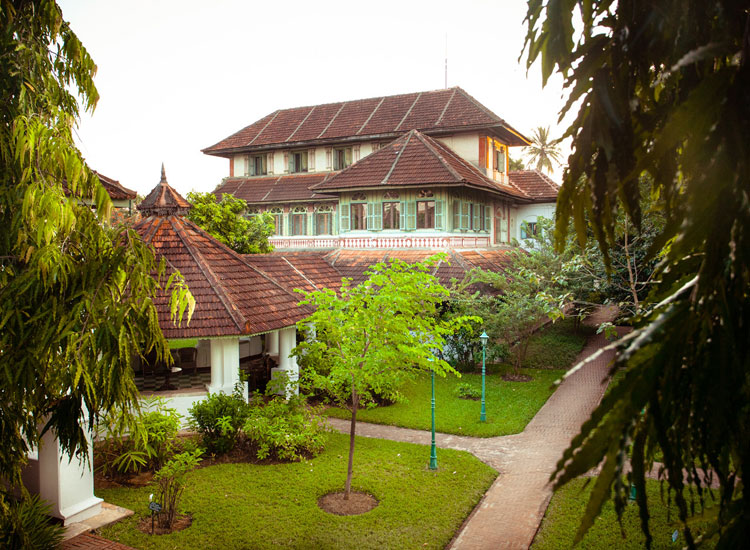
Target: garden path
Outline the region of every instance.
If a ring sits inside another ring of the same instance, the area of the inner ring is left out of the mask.
[[[498,470],[500,474],[464,524],[448,548],[459,550],[492,549],[524,549],[529,547],[542,519],[552,494],[549,478],[563,452],[600,400],[606,388],[608,368],[614,352],[606,352],[599,355],[565,380],[520,434],[489,438],[436,434],[436,444],[440,447],[469,451],[487,464]],[[430,445],[431,432],[375,424],[357,423],[358,435]],[[591,337],[577,359],[581,360],[595,353],[607,343],[603,335]],[[591,325],[613,319],[615,310],[605,308],[594,313],[588,321]],[[346,433],[349,429],[349,420],[330,419],[331,424],[337,429]]]

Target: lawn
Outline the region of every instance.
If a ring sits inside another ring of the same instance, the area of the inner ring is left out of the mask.
[[[498,474],[468,453],[438,449],[438,471],[428,470],[429,447],[357,437],[354,467],[353,488],[371,493],[381,502],[373,511],[357,516],[335,516],[322,511],[317,507],[317,499],[326,493],[342,489],[345,481],[348,452],[348,436],[331,434],[326,450],[316,458],[298,463],[273,465],[231,464],[212,466],[192,471],[183,500],[183,509],[193,513],[193,525],[184,531],[168,535],[152,536],[140,532],[135,526],[139,519],[147,515],[148,496],[154,488],[97,490],[97,495],[109,502],[137,511],[135,516],[102,530],[102,536],[138,548],[148,549],[187,548],[215,549],[276,548],[444,548]]]
[[[477,388],[481,388],[481,374],[464,373],[460,379],[453,375],[436,378],[436,430],[443,433],[488,437],[512,434],[521,432],[554,391],[553,383],[571,366],[584,345],[590,329],[583,327],[576,333],[573,320],[568,318],[547,326],[532,337],[524,366],[530,367],[521,371],[534,379],[529,382],[507,382],[502,380],[500,374],[509,370],[510,365],[493,365],[487,369],[489,373],[486,377],[486,407],[487,419],[485,423],[479,422],[481,402],[456,398],[453,392],[459,383],[468,383]],[[427,430],[431,429],[431,383],[429,375],[422,375],[413,382],[405,385],[402,391],[408,401],[388,406],[359,411],[358,420],[375,423]],[[347,410],[332,407],[326,412],[330,416],[347,419],[351,416]]]
[[[573,547],[574,536],[585,509],[594,480],[590,480],[589,485],[584,488],[585,479],[578,478],[555,492],[532,546],[532,550],[566,550]],[[606,503],[601,514],[577,548],[582,550],[608,548],[627,549],[638,549],[645,548],[645,537],[641,531],[637,505],[633,503],[628,505],[623,516],[624,540],[621,533],[612,501]],[[649,502],[650,524],[654,549],[682,548],[686,543],[678,520],[677,506],[671,505],[670,522],[667,517],[668,507],[660,501],[659,481],[647,480],[647,493]],[[677,540],[672,543],[672,535],[675,530],[679,530]],[[695,525],[691,527],[694,535],[701,525]],[[705,548],[712,548],[713,544],[708,544]],[[712,504],[709,496],[708,505]]]
[[[168,339],[169,349],[175,349],[195,347],[197,346],[198,340],[196,339],[174,339],[169,341]]]
[[[443,433],[487,437],[520,433],[553,392],[553,382],[563,375],[563,370],[539,370],[523,369],[523,373],[534,377],[530,382],[504,382],[499,374],[486,375],[486,422],[480,422],[480,401],[461,399],[454,396],[453,391],[458,384],[466,383],[481,389],[481,375],[464,373],[460,379],[450,374],[446,378],[436,377],[436,431]],[[401,391],[409,401],[358,411],[357,420],[424,430],[431,430],[431,384],[430,375],[422,374],[414,381],[406,384]],[[333,407],[326,410],[329,416],[348,419],[350,415],[348,410]]]

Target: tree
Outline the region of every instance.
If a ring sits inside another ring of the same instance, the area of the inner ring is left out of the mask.
[[[526,170],[526,166],[523,160],[519,159],[509,158],[509,170],[512,171],[519,171]]]
[[[173,311],[176,319],[190,302],[189,294],[176,275],[164,282],[164,268],[133,231],[115,229],[106,224],[112,204],[97,178],[86,166],[72,140],[72,129],[78,121],[79,106],[92,111],[99,96],[93,82],[95,65],[53,1],[2,1],[0,8],[0,86],[3,100],[0,107],[0,436],[0,520],[4,532],[15,532],[23,547],[32,544],[15,506],[10,505],[13,488],[28,496],[20,478],[30,448],[40,445],[41,434],[51,430],[68,456],[86,456],[87,436],[83,421],[93,425],[102,413],[117,405],[128,411],[137,406],[137,393],[130,365],[131,357],[153,349],[165,360],[168,354],[151,297],[175,283],[179,286]],[[82,203],[93,196],[96,211]]]
[[[273,251],[273,246],[268,242],[268,238],[274,234],[273,216],[268,213],[257,214],[248,218],[243,216],[247,208],[245,201],[228,194],[223,194],[221,201],[217,201],[216,196],[210,193],[189,192],[187,199],[193,206],[187,217],[211,235],[225,244],[240,254],[249,254],[268,253]]]
[[[349,457],[344,499],[349,499],[353,469],[357,412],[360,406],[371,402],[376,394],[396,401],[402,398],[397,388],[421,370],[430,370],[442,376],[455,371],[438,353],[444,345],[445,337],[476,318],[461,317],[448,321],[438,319],[438,309],[449,293],[429,272],[444,255],[437,255],[421,263],[410,265],[398,260],[377,264],[366,271],[367,280],[352,288],[348,279],[344,279],[339,294],[329,289],[306,293],[302,303],[316,308],[312,315],[298,324],[299,329],[307,331],[308,338],[295,349],[295,353],[304,357],[303,383],[308,387],[321,390],[351,412]]]
[[[616,208],[621,207],[636,229],[642,226],[643,214],[639,184],[642,174],[650,176],[649,191],[666,222],[655,237],[649,257],[663,249],[648,299],[656,305],[636,325],[636,330],[616,344],[619,352],[614,367],[624,369],[624,378],[607,394],[559,462],[555,478],[558,486],[604,461],[577,537],[581,537],[612,493],[619,514],[626,503],[625,458],[632,452],[630,481],[636,487],[642,527],[650,547],[649,514],[645,496],[645,474],[659,449],[663,454],[664,478],[678,509],[688,547],[695,547],[699,540],[687,522],[706,497],[706,471],[720,482],[720,495],[714,530],[705,537],[717,536],[717,548],[737,548],[750,539],[750,493],[743,483],[750,478],[750,205],[750,15],[745,0],[682,1],[675,0],[618,2],[582,0],[563,1],[530,2],[527,15],[528,67],[539,58],[544,82],[554,70],[562,74],[570,94],[561,116],[577,105],[578,114],[566,134],[573,139],[573,151],[558,200],[557,240],[563,244],[571,215],[582,247],[591,230],[609,266],[616,233]]]
[[[560,140],[550,140],[549,133],[549,128],[540,127],[535,128],[532,138],[532,144],[525,148],[525,154],[527,155],[529,164],[535,167],[535,170],[551,172],[553,169],[553,163],[559,166],[561,155],[558,144]]]

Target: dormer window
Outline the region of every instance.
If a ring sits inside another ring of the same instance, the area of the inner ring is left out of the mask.
[[[333,151],[333,170],[339,170],[344,169],[352,164],[352,150],[351,146],[346,148],[335,148]]]
[[[289,173],[301,173],[308,172],[308,151],[294,151],[289,154]]]
[[[262,154],[260,155],[251,155],[245,156],[245,176],[259,176],[267,174],[267,154]]]

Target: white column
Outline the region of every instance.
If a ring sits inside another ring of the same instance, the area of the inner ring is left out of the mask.
[[[266,353],[273,356],[278,355],[279,349],[279,331],[276,331],[265,334],[266,342]]]
[[[282,329],[279,333],[279,367],[272,369],[272,379],[276,373],[283,373],[287,376],[290,383],[286,392],[286,397],[289,398],[292,394],[297,395],[299,391],[298,381],[299,377],[299,368],[295,357],[290,356],[292,350],[296,345],[296,327],[292,326]]]
[[[221,393],[230,394],[233,392],[235,384],[239,381],[239,338],[227,338],[225,339],[212,339],[210,352],[211,360],[211,382],[207,389],[211,393]]]
[[[93,463],[93,453],[91,437],[87,424],[82,421],[87,434],[88,444],[88,464],[83,457],[80,461],[75,455],[70,461],[67,454],[62,451],[56,437],[50,430],[43,436],[38,454],[39,496],[51,505],[51,515],[62,520],[64,525],[85,520],[100,513],[102,500],[94,495],[94,477],[90,467]]]

